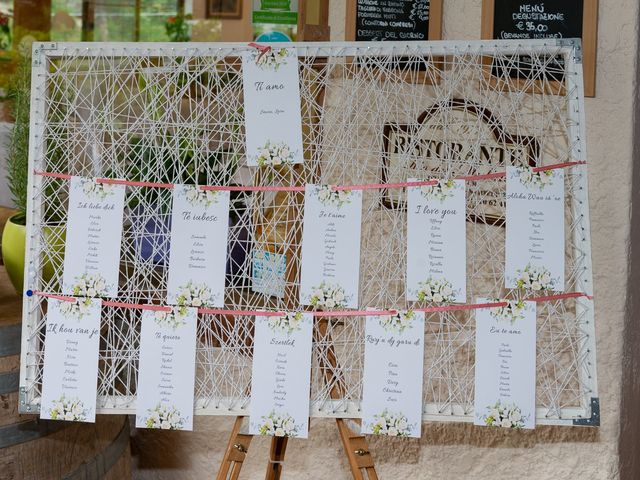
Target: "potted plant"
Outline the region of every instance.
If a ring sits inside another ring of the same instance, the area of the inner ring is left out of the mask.
[[[14,204],[18,212],[8,219],[3,229],[1,246],[3,263],[15,290],[19,293],[23,292],[25,264],[26,230],[26,214],[28,190],[28,170],[31,72],[31,43],[25,43],[19,47],[18,63],[9,88],[9,98],[12,104],[14,123],[10,136],[7,159],[8,181]],[[65,226],[55,219],[60,215],[45,207],[44,212],[45,226],[42,231],[44,246],[45,244],[42,268],[42,278],[46,284],[52,279],[63,261],[65,237]],[[44,189],[44,196],[53,195],[51,186]],[[53,156],[57,152],[48,152]],[[49,285],[52,289],[56,285]]]
[[[30,56],[21,53],[18,60],[17,68],[9,89],[9,97],[12,103],[15,124],[11,132],[7,158],[8,180],[14,203],[18,212],[9,218],[4,227],[2,238],[2,256],[5,268],[13,285],[17,292],[21,292],[23,287],[23,281],[25,257],[27,186],[28,170],[29,114],[30,92]]]

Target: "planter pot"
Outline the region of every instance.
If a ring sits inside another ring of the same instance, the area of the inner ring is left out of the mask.
[[[43,280],[46,288],[50,291],[58,291],[60,287],[57,281],[50,285],[50,281],[54,276],[56,272],[60,275],[59,281],[61,282],[62,278],[62,267],[64,263],[65,246],[66,238],[66,226],[62,225],[58,226],[44,227],[44,240],[47,244],[46,252],[50,252],[44,255],[43,272]]]
[[[2,240],[2,256],[5,268],[10,279],[17,293],[21,294],[23,289],[24,281],[25,250],[26,234],[26,226],[19,223],[24,219],[19,213],[9,218],[6,223],[3,231]]]
[[[24,287],[25,251],[26,245],[26,226],[21,224],[22,220],[20,214],[16,214],[8,219],[3,230],[2,241],[2,256],[6,271],[17,293],[22,294]],[[47,285],[54,276],[56,271],[62,274],[61,266],[63,265],[66,233],[64,226],[53,226],[44,228],[44,240],[48,245],[45,251],[50,252],[44,255],[43,272],[43,280],[48,290],[53,291],[57,289],[57,285]]]

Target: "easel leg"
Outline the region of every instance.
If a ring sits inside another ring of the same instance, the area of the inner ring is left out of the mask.
[[[266,473],[265,480],[279,480],[282,472],[285,453],[288,439],[285,437],[273,437],[271,441],[270,455]]]
[[[245,458],[251,441],[253,437],[250,435],[241,434],[240,431],[244,417],[240,416],[236,418],[222,462],[221,467],[216,478],[218,480],[236,480],[239,476],[242,465]]]
[[[352,474],[354,480],[378,480],[372,456],[368,448],[368,445],[364,436],[355,434],[346,424],[344,419],[336,419],[337,425],[344,448],[347,455]]]

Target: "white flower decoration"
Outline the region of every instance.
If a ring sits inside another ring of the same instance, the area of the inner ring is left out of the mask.
[[[348,299],[345,294],[344,288],[338,285],[332,285],[325,282],[322,282],[319,286],[312,289],[312,293],[310,299],[310,303],[311,305],[320,309],[327,309],[342,308],[346,307]]]
[[[252,53],[252,56],[256,64],[262,69],[276,71],[280,68],[280,66],[287,63],[289,55],[289,51],[285,48],[275,49],[272,48],[265,52],[257,50]]]
[[[105,279],[99,274],[89,274],[85,273],[75,278],[73,285],[71,287],[72,296],[87,297],[93,298],[96,297],[105,297],[108,293]]]
[[[57,400],[53,401],[49,409],[50,418],[55,420],[76,421],[85,421],[87,414],[82,401],[76,398],[72,399],[68,399],[63,395]]]
[[[190,281],[188,283],[178,288],[179,293],[176,299],[176,303],[181,306],[203,307],[207,307],[212,305],[215,299],[210,288],[204,283],[197,283]]]
[[[372,426],[372,431],[374,435],[389,436],[406,437],[410,435],[413,427],[409,424],[406,416],[400,412],[390,412],[387,408],[381,413],[374,416],[374,422]]]
[[[381,315],[379,318],[379,322],[385,331],[392,332],[399,334],[405,330],[410,327],[414,317],[414,312],[410,310],[402,312],[399,312],[393,315]]]
[[[442,180],[438,180],[436,185],[425,185],[420,187],[421,195],[428,200],[436,200],[443,202],[454,195],[453,191],[456,185],[453,179],[443,179]]]
[[[315,192],[320,203],[328,207],[334,207],[339,208],[346,204],[352,203],[352,192],[348,190],[333,190],[330,185],[319,185],[315,187]]]
[[[211,190],[203,190],[193,185],[186,185],[183,191],[186,199],[189,204],[195,207],[203,207],[207,208],[214,204],[218,202],[218,192]]]
[[[94,179],[82,179],[81,182],[82,189],[85,195],[90,198],[98,200],[103,200],[114,193],[112,184],[103,183],[99,183]]]
[[[518,277],[516,281],[516,287],[519,288],[529,289],[534,291],[549,290],[553,290],[556,282],[551,277],[550,271],[543,267],[539,267],[529,264],[528,264],[521,270],[517,270]]]
[[[289,335],[294,332],[300,330],[303,316],[303,312],[297,312],[293,313],[288,313],[282,316],[271,316],[268,320],[268,325],[271,330],[276,333],[285,333]]]
[[[297,437],[299,427],[295,425],[293,417],[287,413],[278,413],[272,410],[268,415],[262,417],[262,423],[259,427],[259,434],[267,436],[288,437]]]
[[[69,301],[61,301],[59,309],[61,314],[67,318],[72,318],[77,320],[81,320],[83,318],[89,313],[92,303],[91,299],[87,298],[78,298],[75,302]]]
[[[502,307],[494,307],[490,309],[490,315],[500,321],[504,321],[513,324],[517,321],[523,319],[524,315],[523,313],[525,306],[524,302],[521,300],[516,301],[514,300],[503,300],[497,299],[492,302],[499,303],[507,303],[507,305]]]
[[[542,191],[547,185],[549,185],[556,174],[554,170],[545,170],[534,172],[532,168],[526,167],[518,168],[518,177],[523,186],[530,188],[537,188]]]
[[[175,307],[170,311],[154,311],[154,320],[157,325],[164,328],[170,328],[174,330],[186,324],[185,318],[188,312],[186,307],[182,306]]]
[[[268,141],[264,146],[259,148],[257,155],[256,162],[259,166],[288,164],[293,163],[294,158],[294,154],[286,143],[283,142],[279,143]]]
[[[151,409],[148,409],[148,415],[144,420],[146,428],[150,428],[172,430],[177,430],[183,428],[185,420],[175,406],[167,406],[159,403],[157,406]]]
[[[512,428],[519,429],[524,427],[526,418],[522,416],[521,409],[516,404],[506,405],[502,404],[499,400],[493,405],[488,407],[488,413],[483,417],[485,425],[504,428]]]
[[[448,303],[452,302],[456,299],[456,295],[452,287],[452,285],[447,279],[437,279],[429,278],[426,280],[418,283],[417,300],[437,303]]]

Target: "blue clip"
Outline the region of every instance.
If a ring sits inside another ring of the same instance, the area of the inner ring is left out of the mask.
[[[28,297],[34,296],[33,295],[33,291],[30,289],[26,291],[27,298]]]

